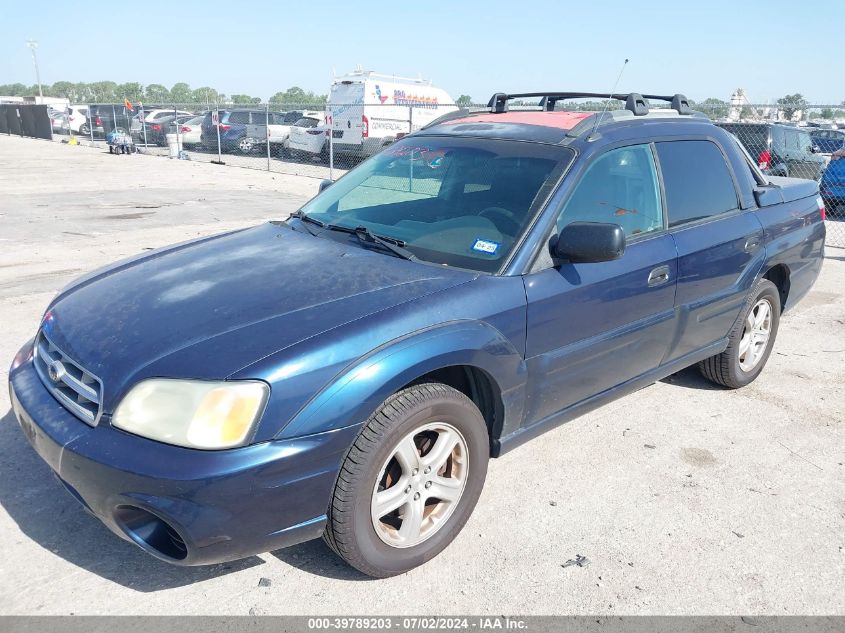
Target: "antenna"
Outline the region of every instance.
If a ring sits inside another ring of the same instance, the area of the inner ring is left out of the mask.
[[[591,140],[596,131],[600,121],[602,120],[612,99],[622,75],[629,60],[627,57],[623,63],[615,82],[611,90],[604,108],[600,114],[596,119],[593,129],[587,140]]]

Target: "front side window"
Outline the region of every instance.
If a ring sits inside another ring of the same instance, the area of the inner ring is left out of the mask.
[[[419,259],[427,262],[493,273],[500,268],[574,156],[570,149],[545,144],[470,138],[410,137],[395,143],[345,176],[303,207],[302,212],[324,223],[348,228],[365,227],[374,234],[399,241]],[[346,235],[324,230],[320,235],[347,239]]]
[[[637,145],[612,150],[603,155],[590,165],[564,206],[558,219],[558,231],[573,221],[583,221],[619,224],[627,237],[663,230],[663,216],[659,193],[659,187],[652,153],[649,145]]]
[[[733,180],[722,153],[717,145],[710,141],[682,141],[660,142],[656,144],[658,158],[663,178],[670,228],[718,215],[738,208],[738,202]]]

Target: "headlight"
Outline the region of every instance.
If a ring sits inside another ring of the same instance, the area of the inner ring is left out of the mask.
[[[230,381],[216,382],[170,379],[148,379],[134,386],[119,404],[112,418],[112,425],[130,433],[171,444],[200,449],[222,449],[241,445],[246,441],[268,398],[269,388],[265,383],[256,381]]]

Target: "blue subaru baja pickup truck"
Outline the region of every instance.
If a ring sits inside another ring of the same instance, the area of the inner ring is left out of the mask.
[[[289,219],[160,249],[91,273],[61,291],[50,303],[32,339],[18,351],[8,375],[12,406],[24,435],[67,490],[109,529],[162,560],[190,566],[232,560],[322,536],[338,555],[366,574],[383,578],[425,563],[448,546],[468,520],[483,488],[489,460],[585,412],[696,363],[707,378],[730,389],[745,386],[759,376],[773,348],[781,315],[806,295],[820,272],[825,238],[824,205],[814,181],[764,176],[733,136],[690,109],[684,96],[613,94],[625,107],[600,113],[558,108],[566,100],[608,95],[552,92],[493,96],[487,111],[455,111],[393,144],[320,192]],[[537,101],[536,108],[508,108],[512,98]],[[657,99],[670,102],[665,110],[650,107]]]

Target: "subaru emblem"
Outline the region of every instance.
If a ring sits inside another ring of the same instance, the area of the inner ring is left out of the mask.
[[[55,383],[60,382],[65,374],[65,368],[61,361],[56,360],[49,364],[47,370],[49,378]]]

